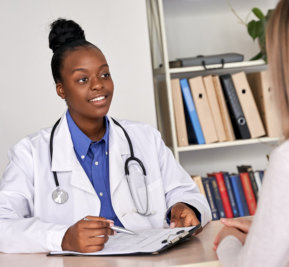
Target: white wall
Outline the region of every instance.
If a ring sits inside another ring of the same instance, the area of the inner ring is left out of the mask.
[[[7,150],[21,138],[44,127],[51,126],[65,111],[65,104],[56,96],[55,88],[51,73],[50,64],[52,52],[48,47],[49,24],[54,20],[60,17],[72,19],[79,23],[85,31],[87,39],[98,46],[104,53],[109,64],[115,85],[115,92],[110,112],[112,116],[150,123],[151,125],[156,126],[156,121],[147,25],[145,0],[104,0],[48,0],[12,0],[2,0],[0,11],[0,34],[1,38],[0,47],[0,71],[1,75],[0,92],[1,97],[0,112],[0,173],[2,173],[7,163]]]
[[[240,23],[238,19],[232,12],[228,3],[231,3],[231,5],[243,21],[249,22],[253,19],[257,19],[254,14],[250,12],[253,7],[259,7],[265,15],[268,9],[274,8],[278,0],[186,0],[180,0],[176,1],[170,0],[164,0],[164,9],[165,15],[168,50],[170,60],[185,57],[193,57],[199,55],[208,55],[232,52],[240,53],[244,55],[246,60],[248,60],[259,52],[258,42],[254,42],[247,32],[247,27]]]

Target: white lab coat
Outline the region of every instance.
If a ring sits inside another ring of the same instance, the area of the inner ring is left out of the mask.
[[[44,129],[33,135],[24,138],[9,151],[10,161],[0,182],[0,251],[16,253],[23,252],[39,252],[61,250],[62,239],[69,226],[88,215],[99,216],[101,202],[85,172],[79,162],[75,154],[71,137],[65,114],[61,120],[55,132],[54,140],[53,159],[51,164],[49,150],[49,143],[51,128]],[[211,219],[211,212],[206,200],[190,177],[175,160],[171,152],[164,144],[158,131],[148,125],[124,120],[120,122],[131,138],[135,154],[143,163],[146,168],[149,200],[149,209],[155,214],[147,217],[137,214],[124,172],[124,162],[130,155],[128,143],[121,128],[110,119],[109,145],[109,168],[111,197],[114,210],[119,219],[126,228],[130,229],[163,228],[166,224],[166,211],[177,202],[184,202],[194,207],[200,212],[203,226]],[[56,188],[52,171],[57,171],[60,187],[70,194],[67,202],[63,204],[56,204],[52,199],[52,193]],[[138,188],[138,194],[144,194],[145,188]]]

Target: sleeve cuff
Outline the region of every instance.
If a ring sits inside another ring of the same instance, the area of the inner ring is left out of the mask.
[[[239,239],[238,239],[234,236],[231,235],[224,238],[219,245],[216,251],[218,257],[221,262],[223,267],[231,266],[235,266],[235,264],[234,264],[237,260],[238,256],[240,253],[243,246]]]

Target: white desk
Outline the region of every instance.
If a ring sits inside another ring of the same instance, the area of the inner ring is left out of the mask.
[[[206,226],[201,233],[189,240],[159,255],[139,256],[115,256],[83,257],[74,256],[54,257],[47,257],[46,254],[8,254],[0,253],[0,266],[3,267],[66,267],[90,267],[94,266],[101,267],[137,267],[139,266],[144,267],[148,266],[151,267],[155,266],[159,267],[168,266],[183,266],[187,267],[191,266],[198,267],[208,267],[221,266],[217,259],[216,253],[213,249],[213,242],[217,233],[222,226],[219,221],[213,221]]]

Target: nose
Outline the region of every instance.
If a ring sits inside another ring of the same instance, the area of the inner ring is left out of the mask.
[[[91,79],[91,84],[90,89],[93,90],[101,90],[103,88],[103,84],[101,78],[95,77]]]

